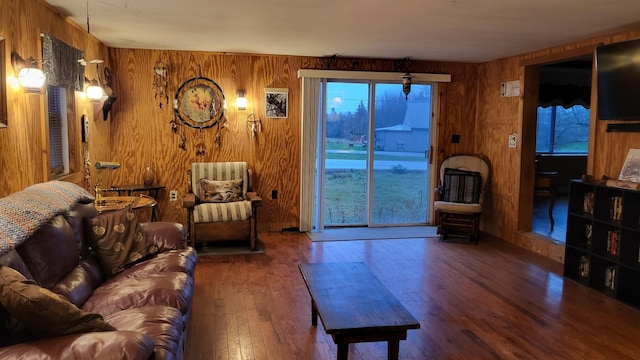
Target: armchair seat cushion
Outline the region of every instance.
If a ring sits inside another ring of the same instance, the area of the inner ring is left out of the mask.
[[[460,203],[441,201],[434,201],[434,209],[437,211],[452,213],[456,213],[471,214],[476,213],[478,214],[482,212],[482,206],[479,204],[472,204]]]
[[[247,221],[251,218],[252,212],[251,201],[241,201],[225,203],[203,203],[195,206],[193,212],[193,219],[194,223],[224,222],[235,221]]]

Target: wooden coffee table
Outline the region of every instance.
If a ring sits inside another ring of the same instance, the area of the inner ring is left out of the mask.
[[[383,341],[388,341],[388,359],[398,360],[399,352],[399,340],[406,340],[407,330],[420,328],[420,324],[416,320],[363,263],[315,263],[313,264],[300,264],[299,268],[311,296],[312,325],[317,327],[317,317],[319,316],[327,334],[331,335],[338,348],[337,355],[337,360],[346,360],[348,355],[348,348],[350,343]]]

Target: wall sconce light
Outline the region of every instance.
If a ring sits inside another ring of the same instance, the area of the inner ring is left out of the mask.
[[[85,92],[88,99],[92,102],[99,102],[102,98],[104,95],[104,90],[99,84],[97,80],[91,80]]]
[[[240,110],[245,110],[248,104],[246,96],[246,91],[244,90],[238,90],[237,92],[236,105],[237,109]]]
[[[411,90],[412,81],[412,77],[408,71],[402,76],[402,83],[403,89],[402,87],[403,93],[405,94],[405,98],[406,102],[408,100],[408,96]]]
[[[103,63],[103,60],[91,60],[89,61],[81,60],[81,65],[86,65],[87,63],[96,64],[96,73],[97,79],[89,80],[86,76],[84,81],[90,84],[85,90],[85,95],[93,105],[94,111],[94,118],[97,118],[99,113],[102,112],[103,121],[106,121],[113,105],[116,99],[116,97],[112,89],[112,80],[111,71],[108,67],[104,67],[104,86],[101,84],[99,64]]]
[[[37,60],[31,57],[25,60],[17,52],[12,52],[11,56],[11,60],[14,72],[18,74],[18,81],[23,88],[25,93],[40,94],[46,82],[46,77],[43,71],[37,67]]]

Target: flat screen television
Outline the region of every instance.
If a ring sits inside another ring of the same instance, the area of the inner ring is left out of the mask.
[[[629,41],[598,46],[596,50],[597,92],[598,98],[598,116],[600,120],[640,120],[640,39]]]

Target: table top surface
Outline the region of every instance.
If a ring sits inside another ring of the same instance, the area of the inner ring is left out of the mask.
[[[166,186],[164,185],[154,184],[150,185],[140,184],[129,184],[125,185],[116,185],[112,186],[109,190],[118,191],[118,190],[123,191],[134,191],[153,190],[157,190],[166,188]]]
[[[103,212],[123,209],[130,205],[135,209],[147,207],[152,207],[157,204],[156,200],[149,196],[145,195],[140,195],[138,196],[104,196],[95,202],[95,207],[99,213]]]
[[[327,334],[338,333],[372,331],[370,332],[393,331],[420,328],[420,324],[363,263],[317,263],[313,264],[300,264],[299,269],[310,293]]]

